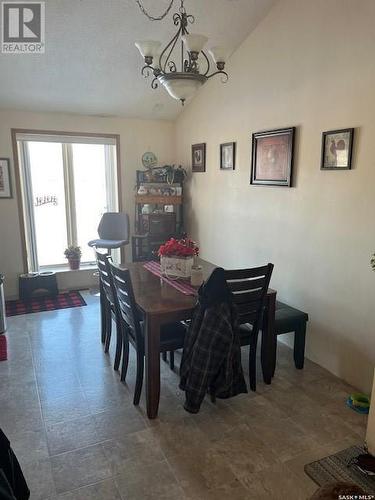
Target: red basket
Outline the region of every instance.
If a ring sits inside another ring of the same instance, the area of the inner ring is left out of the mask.
[[[7,340],[5,335],[0,335],[0,361],[4,361],[7,360]]]

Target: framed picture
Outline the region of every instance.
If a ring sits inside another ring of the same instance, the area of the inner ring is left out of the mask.
[[[342,170],[351,169],[352,155],[352,148],[354,133],[354,128],[345,129],[323,132],[322,135],[321,168],[323,170]]]
[[[252,134],[252,162],[250,183],[256,185],[291,186],[293,161],[293,156],[295,127],[275,130],[256,133]]]
[[[205,172],[206,168],[206,143],[202,143],[198,144],[192,145],[192,171],[195,172]]]
[[[10,175],[10,160],[6,158],[0,158],[0,198],[12,198],[11,186]]]
[[[235,150],[236,144],[235,142],[231,142],[229,143],[225,143],[220,145],[220,169],[225,170],[234,170],[235,168]]]

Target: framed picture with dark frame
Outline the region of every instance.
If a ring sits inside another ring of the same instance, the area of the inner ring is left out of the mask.
[[[195,172],[205,172],[206,168],[206,143],[199,143],[201,144],[196,144],[192,145],[192,171]]]
[[[252,159],[250,183],[256,185],[283,186],[291,187],[292,183],[293,154],[294,148],[295,127],[260,132],[252,134]]]
[[[228,142],[230,143],[226,143],[220,144],[220,169],[223,170],[234,170],[235,168],[235,157],[236,143],[234,142]]]
[[[0,158],[0,198],[12,198],[11,180],[10,175],[10,160],[7,158]]]
[[[354,133],[354,128],[347,128],[349,129],[344,129],[322,132],[322,139],[321,162],[321,170],[346,170],[351,169],[352,159],[352,153]]]

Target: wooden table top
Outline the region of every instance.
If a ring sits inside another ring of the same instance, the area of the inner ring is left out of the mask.
[[[159,315],[186,312],[193,309],[197,300],[195,296],[186,295],[171,286],[163,280],[153,274],[144,267],[144,262],[135,262],[133,263],[126,263],[120,267],[129,269],[131,276],[135,298],[138,305],[146,314]],[[206,280],[217,266],[202,259],[197,259],[197,264],[202,266],[203,278]]]
[[[120,267],[129,269],[131,276],[135,298],[138,305],[144,313],[152,315],[178,314],[190,311],[195,307],[197,297],[186,295],[171,286],[163,280],[153,274],[144,267],[144,262],[135,262],[133,263],[126,263]],[[214,269],[218,266],[202,259],[198,258],[196,263],[202,267],[204,281],[208,278]],[[269,289],[267,294],[276,293],[273,289]]]

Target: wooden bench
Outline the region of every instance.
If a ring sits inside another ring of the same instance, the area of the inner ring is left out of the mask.
[[[308,320],[308,314],[279,301],[276,301],[275,324],[275,331],[276,335],[280,335],[286,333],[294,332],[294,361],[297,369],[303,369],[304,365],[305,342],[306,332],[306,324]],[[275,354],[274,368],[276,365],[276,352]]]

